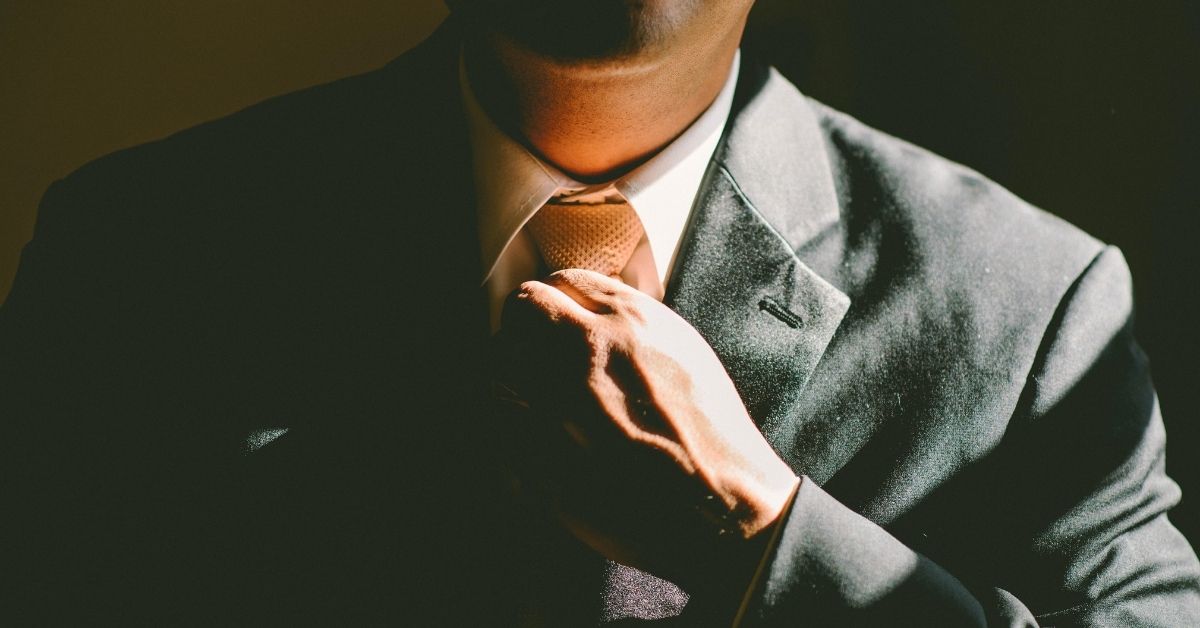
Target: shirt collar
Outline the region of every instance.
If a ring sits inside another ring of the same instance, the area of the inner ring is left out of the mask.
[[[616,180],[596,185],[580,183],[538,157],[498,128],[478,103],[467,80],[464,62],[460,56],[459,79],[472,149],[474,180],[476,191],[483,282],[487,281],[501,256],[528,219],[549,199],[560,194],[602,190],[612,187],[630,203],[643,224],[659,276],[664,284],[705,171],[719,140],[731,109],[740,63],[739,50],[731,66],[725,85],[709,108],[676,139],[648,161]]]

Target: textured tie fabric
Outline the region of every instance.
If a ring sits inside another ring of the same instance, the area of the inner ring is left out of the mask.
[[[612,202],[597,204],[555,203],[552,199],[528,221],[527,226],[546,264],[551,272],[567,268],[580,268],[595,271],[609,276],[618,275],[625,266],[643,235],[643,227],[636,213],[627,202]]]

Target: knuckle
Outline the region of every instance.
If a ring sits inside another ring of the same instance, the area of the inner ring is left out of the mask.
[[[645,311],[638,299],[634,298],[626,298],[623,296],[619,296],[610,302],[610,308],[616,319],[627,325],[644,326],[648,319]]]

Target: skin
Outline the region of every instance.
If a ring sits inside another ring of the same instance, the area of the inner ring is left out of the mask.
[[[507,390],[517,391],[535,418],[522,426],[540,451],[524,451],[517,457],[550,461],[547,467],[516,467],[552,515],[576,536],[607,557],[671,579],[695,592],[726,588],[742,593],[763,549],[762,545],[799,480],[758,431],[718,358],[696,330],[662,303],[616,279],[590,271],[568,268],[539,281],[525,282],[506,304],[499,339],[505,357],[497,371]]]
[[[472,86],[487,112],[510,135],[523,141],[532,151],[569,174],[586,181],[605,181],[639,165],[680,134],[711,104],[722,87],[740,41],[752,0],[605,0],[593,2],[554,2],[550,0],[459,0],[450,6],[468,25],[466,64]]]
[[[511,425],[527,449],[512,452],[512,468],[523,491],[578,538],[606,557],[676,581],[692,593],[737,603],[762,555],[764,546],[799,481],[757,430],[720,361],[698,332],[662,303],[616,280],[587,270],[568,269],[522,285],[506,304],[499,333],[496,376],[508,404],[516,400],[527,419]],[[753,0],[606,0],[568,4],[541,0],[461,0],[450,5],[468,24],[467,67],[473,89],[494,120],[535,152],[579,179],[607,180],[643,162],[679,135],[711,104],[725,82]]]

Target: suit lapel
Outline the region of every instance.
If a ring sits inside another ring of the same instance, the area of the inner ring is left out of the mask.
[[[794,252],[839,220],[839,206],[819,124],[806,99],[774,71],[748,60],[743,66],[734,108],[723,142],[711,164],[675,266],[665,302],[696,327],[714,349],[734,381],[752,417],[769,438],[782,420],[795,416],[802,391],[849,307],[849,298],[815,273]]]

